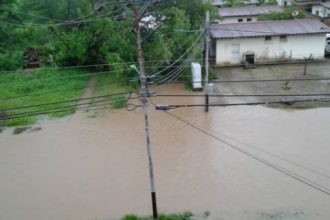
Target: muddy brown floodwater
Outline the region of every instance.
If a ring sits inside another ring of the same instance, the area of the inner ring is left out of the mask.
[[[135,113],[123,110],[98,112],[97,117],[89,118],[85,112],[85,117],[69,117],[58,120],[40,122],[37,126],[43,129],[37,132],[25,132],[19,135],[12,135],[12,131],[7,129],[0,134],[0,220],[76,220],[117,219],[128,213],[149,215],[151,211],[143,117],[141,109],[137,109]],[[247,220],[278,219],[330,220],[330,196],[316,190],[236,151],[226,145],[162,112],[158,112],[150,107],[151,139],[154,156],[158,205],[161,212],[166,213],[189,211],[199,214],[210,211],[209,219]],[[305,110],[284,110],[268,108],[263,106],[215,107],[207,114],[200,108],[171,110],[172,113],[232,144],[313,181],[330,189],[330,108],[321,108]],[[152,100],[157,103],[201,103],[201,98],[190,99],[160,98]],[[175,93],[181,86],[168,87],[166,91]],[[293,160],[296,164],[288,163]]]

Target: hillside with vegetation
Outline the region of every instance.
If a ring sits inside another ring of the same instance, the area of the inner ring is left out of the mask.
[[[102,1],[86,0],[0,0],[0,82],[1,86],[0,103],[0,117],[9,119],[8,115],[20,116],[22,114],[19,108],[34,103],[55,102],[78,99],[82,94],[93,73],[98,73],[96,95],[104,95],[104,93],[129,91],[136,86],[137,82],[130,80],[136,78],[136,73],[130,69],[130,65],[137,63],[136,34],[134,27],[134,12],[132,6],[122,8],[120,5],[112,4],[107,7],[105,3],[119,3],[115,0]],[[198,0],[168,0],[166,1],[154,1],[153,7],[146,12],[145,17],[141,19],[143,48],[147,74],[159,71],[172,64],[173,68],[184,61],[173,63],[178,58],[186,59],[190,56],[186,52],[203,33],[199,31],[203,29],[206,10],[213,10],[210,4],[204,4]],[[34,117],[1,121],[0,126],[30,124],[37,120]],[[50,106],[32,106],[29,111],[46,111]],[[67,112],[59,115],[71,114],[75,108],[68,108]],[[63,105],[53,104],[53,108],[64,108]],[[200,59],[203,53],[198,53],[193,59]],[[111,84],[106,92],[104,88],[107,83]],[[170,72],[172,68],[168,68],[163,73]]]

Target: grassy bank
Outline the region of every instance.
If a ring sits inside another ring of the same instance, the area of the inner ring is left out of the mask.
[[[80,98],[90,77],[86,71],[68,70],[49,70],[45,69],[31,72],[9,73],[0,73],[0,116],[6,120],[0,120],[0,127],[13,126],[21,126],[35,123],[40,117],[45,117],[39,115],[28,117],[21,117],[23,116],[36,114],[42,112],[50,112],[47,116],[54,117],[61,117],[73,113],[75,108],[74,106],[75,102],[48,105],[38,106],[26,108],[16,109],[22,107],[36,105],[44,103],[49,103],[60,102]],[[51,112],[57,111],[55,114]],[[7,119],[13,117],[15,119]]]

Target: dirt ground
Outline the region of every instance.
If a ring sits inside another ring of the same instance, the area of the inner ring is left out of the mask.
[[[330,62],[324,63],[312,63],[307,65],[306,74],[304,76],[304,64],[289,64],[261,66],[251,69],[246,69],[242,67],[224,67],[215,69],[217,78],[214,83],[214,89],[213,94],[230,95],[282,95],[305,94],[330,94]],[[215,104],[223,103],[227,104],[230,103],[263,102],[275,102],[282,101],[287,103],[285,104],[267,105],[273,107],[307,108],[314,107],[330,107],[329,96],[322,95],[324,96],[278,96],[240,97],[212,97],[210,103]],[[240,81],[263,80],[279,80],[277,81],[245,82],[216,82],[219,81]],[[314,80],[300,81],[286,80],[289,79],[319,79],[321,78],[329,78],[326,80]],[[301,102],[303,100],[315,100],[313,101]],[[285,84],[287,83],[288,89],[285,89]],[[299,102],[292,102],[297,100]]]

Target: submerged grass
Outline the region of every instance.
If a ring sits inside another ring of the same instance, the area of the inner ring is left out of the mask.
[[[41,116],[19,117],[19,114],[30,115],[39,112],[49,112],[61,110],[65,110],[62,112],[45,114],[51,117],[62,117],[71,114],[75,111],[74,102],[42,106],[11,110],[5,110],[7,109],[18,108],[24,106],[30,106],[45,103],[61,102],[66,100],[79,99],[84,91],[87,82],[90,76],[86,75],[87,71],[67,70],[47,70],[45,69],[27,73],[22,72],[18,73],[0,73],[0,117],[3,119],[7,118],[11,116],[20,118],[4,120],[0,120],[0,127],[15,126],[22,126],[35,123]],[[56,108],[58,110],[52,110]]]
[[[111,96],[112,97],[99,98],[92,101],[105,101],[109,103],[109,107],[116,109],[124,108],[127,102],[127,96],[129,92],[134,90],[138,81],[131,81],[128,79],[118,76],[119,75],[109,73],[109,74],[102,75],[98,76],[97,84],[94,90],[94,95],[92,96],[102,96],[111,94],[122,93],[127,93],[127,94]]]

